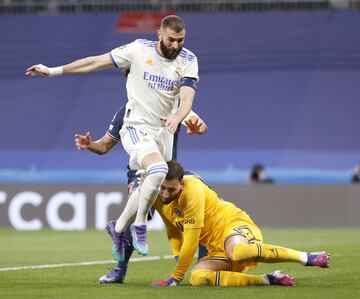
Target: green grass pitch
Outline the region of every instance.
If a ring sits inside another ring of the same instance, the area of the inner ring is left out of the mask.
[[[131,262],[125,284],[102,285],[97,282],[99,277],[109,271],[113,264],[63,267],[57,268],[8,271],[0,271],[0,299],[15,298],[27,299],[38,298],[118,298],[169,298],[173,299],[196,298],[277,298],[327,298],[360,298],[360,228],[353,229],[264,229],[263,233],[266,243],[275,244],[306,251],[315,251],[326,249],[331,253],[330,268],[325,269],[305,267],[298,264],[261,264],[249,273],[268,273],[278,269],[283,269],[293,274],[297,283],[297,287],[190,287],[188,274],[180,287],[174,288],[149,287],[150,282],[166,278],[172,271],[174,264],[173,259],[162,259],[153,261]],[[20,232],[9,229],[0,229],[0,268],[49,264],[74,263],[78,262],[111,260],[111,243],[109,237],[103,232],[91,230],[80,232],[56,232],[49,230],[34,232]],[[150,248],[151,256],[164,256],[171,254],[164,232],[150,232]],[[135,253],[132,257],[138,257]]]

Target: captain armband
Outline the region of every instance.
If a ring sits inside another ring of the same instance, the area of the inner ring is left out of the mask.
[[[181,86],[187,86],[193,88],[195,91],[197,87],[197,79],[189,77],[184,77],[181,82],[180,85]]]

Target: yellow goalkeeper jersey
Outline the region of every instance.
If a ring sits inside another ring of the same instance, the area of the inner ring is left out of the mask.
[[[195,242],[199,242],[206,247],[210,255],[217,254],[225,256],[223,240],[223,234],[230,223],[238,221],[243,221],[251,225],[255,225],[247,213],[243,211],[231,203],[223,200],[208,186],[199,178],[195,176],[187,176],[183,179],[184,183],[184,187],[179,197],[167,205],[163,204],[159,198],[155,202],[154,206],[166,224],[168,236],[174,255],[180,255],[180,262],[181,256],[186,254],[186,249],[182,248],[183,238],[185,234],[179,233],[189,229],[200,229],[200,236],[198,240],[192,240]],[[186,258],[193,258],[193,253],[192,256],[186,256]]]

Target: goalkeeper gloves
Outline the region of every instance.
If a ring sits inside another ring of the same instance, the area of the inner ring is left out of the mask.
[[[180,281],[172,277],[170,277],[161,281],[155,282],[152,283],[151,286],[178,286],[180,283]]]

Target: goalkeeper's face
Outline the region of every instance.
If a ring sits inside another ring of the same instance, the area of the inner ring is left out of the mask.
[[[168,204],[179,197],[183,188],[183,182],[178,180],[179,179],[174,179],[172,180],[164,180],[160,188],[159,196],[163,204]]]

